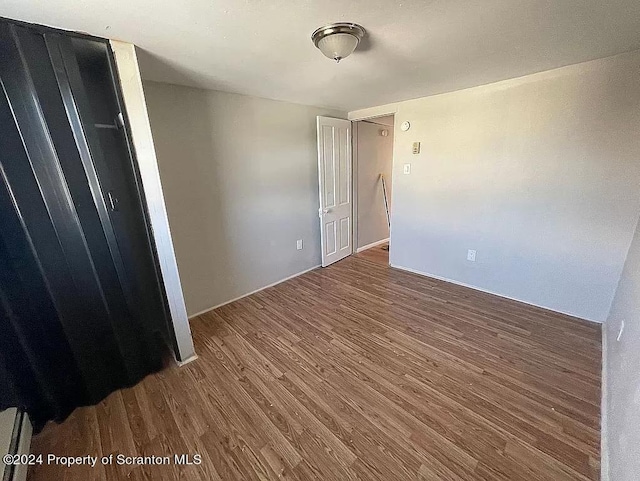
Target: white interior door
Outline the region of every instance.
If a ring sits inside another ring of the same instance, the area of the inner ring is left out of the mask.
[[[317,123],[320,209],[322,260],[322,266],[325,267],[351,254],[353,250],[352,241],[352,165],[351,142],[351,122],[346,120],[317,116]]]

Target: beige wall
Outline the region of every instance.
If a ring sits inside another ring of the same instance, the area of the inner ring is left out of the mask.
[[[606,371],[604,375],[606,380],[603,414],[605,421],[602,425],[604,442],[603,449],[603,481],[636,481],[640,472],[640,224],[638,224],[605,328],[604,349]],[[623,321],[625,325],[619,340],[617,340]]]
[[[357,200],[357,249],[382,240],[389,238],[389,230],[384,201],[380,173],[384,174],[387,185],[387,195],[390,202],[392,185],[391,181],[393,153],[393,116],[384,118],[358,122],[355,125],[357,144],[356,162]],[[382,130],[386,130],[389,134],[385,136],[380,135]]]
[[[320,245],[316,128],[316,115],[343,117],[340,112],[222,92],[195,89],[146,81],[144,86],[179,268],[189,315],[208,309],[320,264]],[[304,250],[296,250],[296,239],[303,239]]]
[[[640,208],[640,54],[636,52],[580,64],[504,82],[350,113],[352,119],[395,112],[393,199],[390,258],[393,265],[464,284],[599,322],[606,320]],[[477,249],[477,262],[467,262],[467,249]],[[414,140],[422,142],[420,155],[410,153]],[[398,127],[405,120],[411,121],[410,131],[402,132]],[[403,163],[411,163],[411,175],[403,175]]]

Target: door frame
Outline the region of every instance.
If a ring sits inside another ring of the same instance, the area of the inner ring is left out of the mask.
[[[348,118],[351,122],[352,140],[352,214],[353,218],[352,239],[352,244],[354,247],[352,255],[357,254],[358,224],[358,219],[357,215],[358,211],[358,176],[358,151],[357,147],[358,137],[358,122],[394,115],[394,146],[392,158],[392,170],[395,170],[395,125],[398,112],[396,106],[384,106],[379,108],[366,109],[366,111],[357,111],[348,114]],[[389,229],[389,235],[391,239],[392,220]],[[391,251],[391,242],[389,242],[389,254]],[[392,185],[392,194],[394,190]]]
[[[117,98],[121,109],[130,157],[135,175],[153,254],[158,281],[160,283],[171,339],[172,348],[176,362],[180,366],[197,359],[188,317],[175,254],[161,181],[144,91],[136,53],[136,47],[132,44],[115,40],[107,40],[113,79]]]

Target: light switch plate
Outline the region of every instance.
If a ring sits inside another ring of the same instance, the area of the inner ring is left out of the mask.
[[[420,152],[420,142],[415,142],[414,141],[412,150],[413,154],[419,154]]]
[[[302,250],[303,248],[303,241],[304,240],[301,239],[297,240],[296,245],[297,250]]]
[[[408,164],[404,164],[403,168],[403,172],[406,176],[407,175],[411,173],[411,164],[407,163]]]

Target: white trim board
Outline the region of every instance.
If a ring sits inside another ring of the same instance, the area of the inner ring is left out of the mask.
[[[356,249],[356,253],[359,253],[366,250],[383,244],[390,241],[390,238],[386,238],[366,245],[362,247]]]
[[[610,481],[609,464],[608,422],[608,359],[607,325],[603,322],[602,327],[602,358],[601,367],[602,371],[601,386],[601,420],[600,424],[601,440],[601,481]]]
[[[175,340],[176,360],[181,361],[193,357],[195,352],[184,300],[166,208],[157,160],[138,62],[134,45],[127,43],[113,40],[109,42],[113,53],[131,135],[153,233],[153,237],[160,266],[160,270],[167,299]]]
[[[248,293],[241,295],[237,297],[201,311],[196,313],[189,316],[189,319],[191,319],[231,303],[244,298],[261,291],[287,281],[311,271],[322,266],[319,264],[312,267],[267,285],[254,290]]]
[[[475,286],[443,277],[410,268],[392,264],[390,264],[391,267],[408,272],[457,285],[500,297],[543,309],[560,314],[566,315],[581,320],[597,324],[604,324],[601,322],[584,318],[573,313],[562,311],[545,306],[522,300]]]
[[[394,115],[398,113],[398,107],[401,102],[396,103],[386,104],[380,106],[376,106],[368,108],[348,112],[348,120],[355,121],[359,121],[364,120],[391,115]]]
[[[196,354],[194,354],[194,355],[183,361],[178,361],[177,363],[178,367],[181,367],[198,359],[200,357]]]

